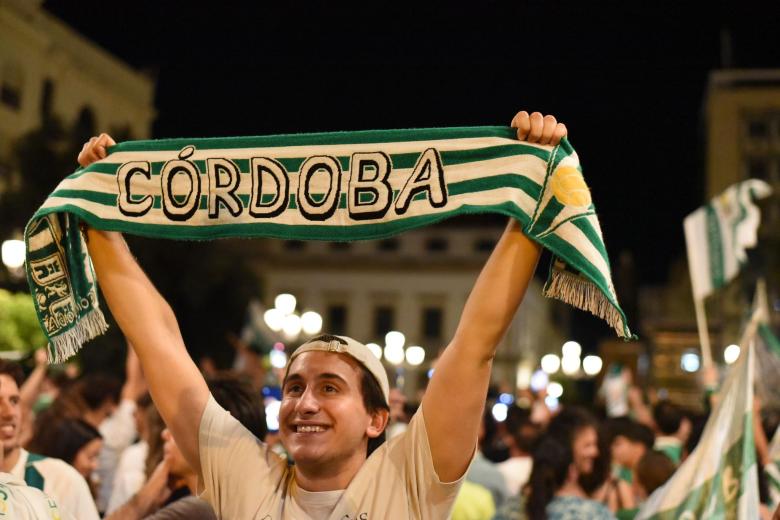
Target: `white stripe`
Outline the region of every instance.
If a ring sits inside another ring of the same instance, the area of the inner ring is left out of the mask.
[[[600,272],[609,285],[609,291],[614,297],[615,293],[612,283],[609,266],[601,254],[582,231],[576,225],[571,222],[564,223],[556,230],[555,235],[556,235],[570,244],[591,264]]]
[[[709,255],[709,249],[707,237],[706,213],[704,208],[699,208],[685,218],[683,223],[689,269],[694,297],[700,301],[712,292],[712,277],[710,272]]]

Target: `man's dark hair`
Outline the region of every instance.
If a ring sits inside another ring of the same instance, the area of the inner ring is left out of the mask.
[[[76,383],[75,389],[87,408],[91,410],[98,410],[107,400],[118,404],[120,399],[121,389],[121,384],[119,380],[111,375],[97,373],[85,376]]]
[[[519,450],[530,455],[533,451],[540,437],[541,431],[540,426],[531,421],[529,410],[514,406],[510,406],[505,423],[505,427]]]
[[[21,387],[24,380],[24,374],[23,370],[19,364],[15,362],[6,360],[4,359],[0,359],[0,373],[9,376],[16,382],[17,386]]]
[[[652,449],[655,440],[655,436],[652,430],[647,426],[627,417],[621,417],[610,420],[610,444],[616,437],[621,436],[634,443],[641,443],[648,449]]]
[[[369,414],[375,414],[381,410],[385,410],[389,412],[389,406],[385,399],[384,394],[379,383],[367,368],[360,364],[361,374],[361,391],[363,398],[363,403],[365,408]],[[378,437],[368,439],[367,456],[369,456],[380,446],[386,441],[386,432],[383,431]]]
[[[653,417],[656,424],[661,432],[666,435],[672,435],[678,431],[683,418],[683,414],[681,409],[670,401],[666,400],[662,400],[657,403],[653,410]]]
[[[639,483],[644,489],[648,496],[667,481],[677,469],[673,461],[666,455],[660,451],[652,450],[648,450],[639,460],[636,467],[636,477]]]
[[[258,439],[264,440],[268,432],[265,411],[261,396],[258,392],[254,392],[250,384],[231,374],[221,374],[215,377],[207,379],[209,390],[217,403],[234,417]]]

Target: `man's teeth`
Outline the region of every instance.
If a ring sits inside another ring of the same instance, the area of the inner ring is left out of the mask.
[[[299,425],[296,430],[298,433],[302,433],[321,432],[325,430],[323,427],[319,426],[303,426]]]
[[[0,432],[1,432],[8,435],[12,434],[14,431],[14,426],[12,425],[5,425],[0,427]]]

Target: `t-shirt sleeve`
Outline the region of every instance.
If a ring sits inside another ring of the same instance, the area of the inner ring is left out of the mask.
[[[459,490],[465,478],[466,470],[460,478],[452,482],[442,482],[436,472],[434,468],[430,445],[423,414],[423,407],[421,406],[412,418],[406,431],[397,437],[397,443],[390,447],[391,452],[402,450],[405,461],[403,466],[404,477],[410,498],[410,505],[420,518],[447,518],[457,496]],[[391,457],[396,458],[400,453],[392,453]]]
[[[199,449],[202,477],[199,491],[204,491],[201,497],[211,504],[218,517],[237,518],[248,500],[260,504],[269,495],[273,494],[284,475],[286,464],[281,458],[270,450],[237,420],[215,402],[214,397],[210,396],[201,419],[199,434]]]
[[[149,516],[145,517],[145,520],[189,520],[193,519],[204,520],[218,519],[210,505],[206,502],[196,497],[187,497],[176,501],[161,509]]]

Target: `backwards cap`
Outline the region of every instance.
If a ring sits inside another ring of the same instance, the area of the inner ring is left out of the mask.
[[[303,353],[313,351],[318,351],[347,354],[353,358],[369,371],[378,383],[382,391],[386,403],[389,403],[389,383],[386,372],[380,361],[371,351],[367,346],[347,336],[321,336],[303,344],[296,349],[291,356],[288,366],[289,367],[297,356]]]

